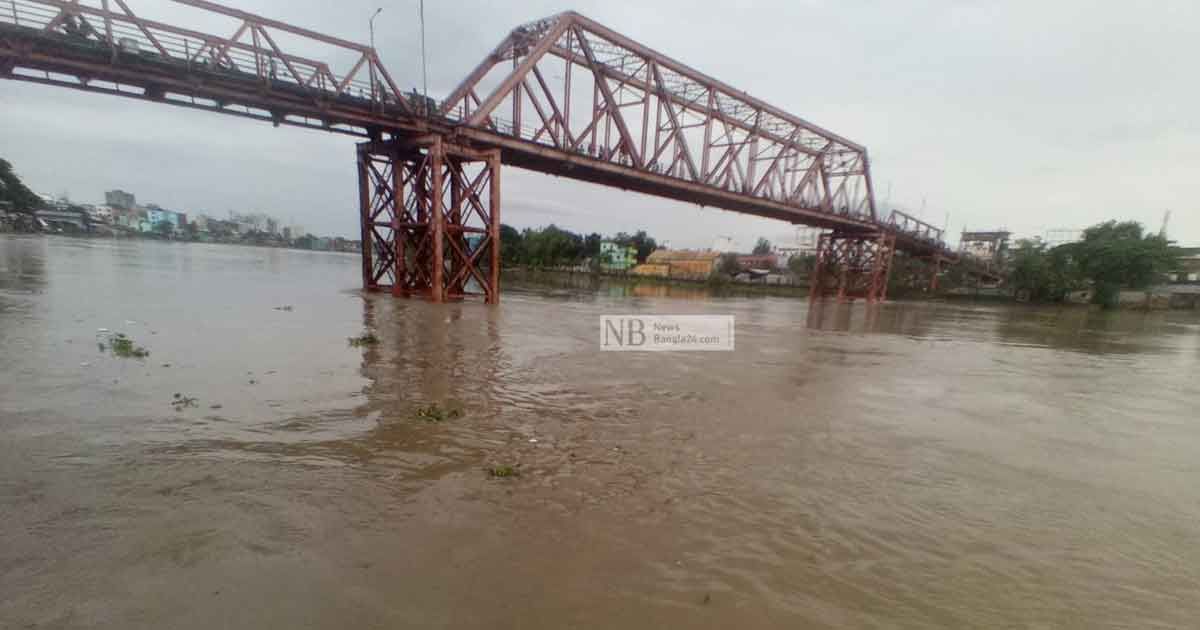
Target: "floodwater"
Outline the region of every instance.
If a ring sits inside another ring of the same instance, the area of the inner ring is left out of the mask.
[[[1200,319],[1194,314],[1105,313],[958,303],[810,308],[802,299],[709,296],[702,291],[565,282],[559,285],[510,283],[498,309],[475,303],[440,305],[357,293],[359,263],[354,256],[235,247],[60,238],[0,237],[0,628],[1193,628],[1200,614]],[[598,316],[626,312],[733,314],[737,349],[730,353],[600,353]],[[126,334],[152,353],[145,361],[101,353],[102,329]],[[415,412],[430,402],[463,414],[428,423]],[[346,339],[367,330],[379,336],[376,346],[351,348]],[[489,466],[514,466],[519,477],[490,479]],[[196,403],[175,409],[175,393]]]

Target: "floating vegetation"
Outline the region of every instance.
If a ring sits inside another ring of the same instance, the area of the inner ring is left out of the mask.
[[[348,338],[348,342],[351,347],[363,347],[378,344],[379,340],[373,333],[365,332],[356,337],[352,337]]]
[[[135,358],[142,359],[147,357],[151,354],[145,348],[137,345],[132,340],[122,333],[117,333],[109,336],[107,345],[102,342],[97,344],[101,352],[108,350],[115,356],[122,358]]]
[[[185,396],[180,393],[174,393],[171,404],[175,409],[176,411],[180,411],[186,408],[196,407],[198,406],[198,402],[197,398]]]
[[[448,409],[444,409],[435,402],[429,405],[418,407],[416,414],[417,418],[431,423],[442,422],[448,419],[458,418],[462,415],[462,411],[456,408]]]
[[[490,467],[486,469],[490,477],[495,478],[511,478],[521,476],[519,471],[516,467],[505,465]]]

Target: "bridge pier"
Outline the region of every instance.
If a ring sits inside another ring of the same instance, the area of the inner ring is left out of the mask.
[[[453,143],[441,136],[431,135],[358,144],[363,288],[370,291],[390,290],[394,296],[423,297],[437,303],[477,295],[489,303],[498,303],[500,287],[500,150],[481,151]]]
[[[854,233],[835,231],[821,235],[818,245],[817,258],[811,280],[810,300],[836,298],[840,303],[863,298],[869,303],[886,301],[888,282],[896,249],[896,234],[884,231],[878,232]]]

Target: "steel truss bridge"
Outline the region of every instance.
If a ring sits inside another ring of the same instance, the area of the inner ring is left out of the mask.
[[[439,104],[417,94],[402,92],[370,47],[203,0],[171,0],[181,11],[185,6],[206,29],[168,24],[135,14],[128,0],[9,0],[7,8],[0,0],[0,78],[64,87],[358,136],[363,288],[444,300],[479,294],[492,303],[499,301],[501,166],[505,165],[822,229],[812,296],[883,301],[896,252],[929,262],[932,283],[943,266],[961,259],[946,247],[941,229],[898,211],[882,215],[876,206],[867,151],[863,146],[766,103],[571,11],[517,27]]]

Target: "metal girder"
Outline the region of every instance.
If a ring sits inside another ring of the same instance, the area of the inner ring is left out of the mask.
[[[474,217],[472,201],[484,183],[498,200],[498,160],[533,170],[684,201],[834,230],[849,241],[890,234],[888,247],[922,257],[947,252],[939,229],[899,212],[882,221],[876,211],[869,159],[864,147],[763,102],[571,11],[515,28],[468,76],[432,116],[407,102],[371,48],[203,0],[171,0],[228,23],[217,34],[140,18],[130,7],[136,0],[10,0],[11,12],[0,12],[0,77],[146,100],[286,124],[412,144],[418,138],[437,138],[465,154],[483,148],[489,157],[463,161],[426,146],[417,152],[442,160],[442,169],[404,158],[391,167],[402,179],[422,169],[445,184],[448,197],[437,195],[431,178],[422,201]],[[433,282],[438,265],[427,265],[428,276],[400,276],[399,287],[424,283],[450,294],[480,283],[478,256],[455,241],[433,239],[416,249],[457,257],[440,282]],[[403,257],[373,245],[363,254],[373,266],[363,284],[376,285],[396,274]],[[389,219],[364,219],[364,237],[386,243]],[[488,178],[459,173],[487,163]],[[378,186],[369,167],[363,174],[369,192]],[[338,64],[312,58],[317,47]],[[497,116],[511,107],[511,122]]]
[[[896,250],[896,234],[889,232],[861,233],[848,233],[835,231],[821,235],[818,245],[817,258],[811,279],[810,299],[814,301],[822,299],[834,298],[841,302],[863,299],[870,303],[877,303],[886,300],[888,283]]]
[[[487,303],[499,302],[500,152],[480,151],[450,143],[440,136],[424,136],[412,139],[361,143],[358,148],[363,285],[366,290],[390,290],[394,296],[421,296],[436,302],[481,295]]]
[[[40,31],[48,35],[67,36],[78,47],[90,46],[108,54],[113,65],[119,64],[121,55],[145,56],[149,51],[155,53],[154,61],[183,65],[180,70],[188,72],[207,68],[244,77],[252,76],[269,87],[301,89],[317,100],[353,94],[370,101],[378,109],[386,105],[409,115],[413,111],[372,48],[203,0],[169,0],[209,12],[215,18],[233,20],[237,27],[231,36],[206,33],[139,17],[124,0],[112,0],[118,10],[114,10],[107,0],[13,0],[13,15],[0,15],[0,21]],[[306,47],[323,46],[331,57],[354,58],[354,64],[344,72],[334,71],[329,64],[285,51],[271,31],[288,35],[293,42],[301,38]],[[76,22],[90,19],[86,28]],[[56,11],[51,18],[46,9]],[[21,19],[22,8],[29,9]],[[94,22],[104,27],[90,26]]]
[[[876,221],[865,148],[767,104],[616,33],[576,13],[567,12],[515,29],[452,93],[439,109],[443,115],[461,120],[466,127],[490,129],[508,137],[560,150],[568,160],[575,154],[619,165],[633,172],[649,173],[794,207],[869,222]],[[569,103],[589,86],[593,95],[591,112],[576,100],[575,112]],[[519,114],[529,104],[538,114],[529,127]],[[476,107],[471,97],[485,85],[495,85]],[[511,121],[498,114],[512,108]],[[817,186],[818,181],[833,180],[829,187]]]

